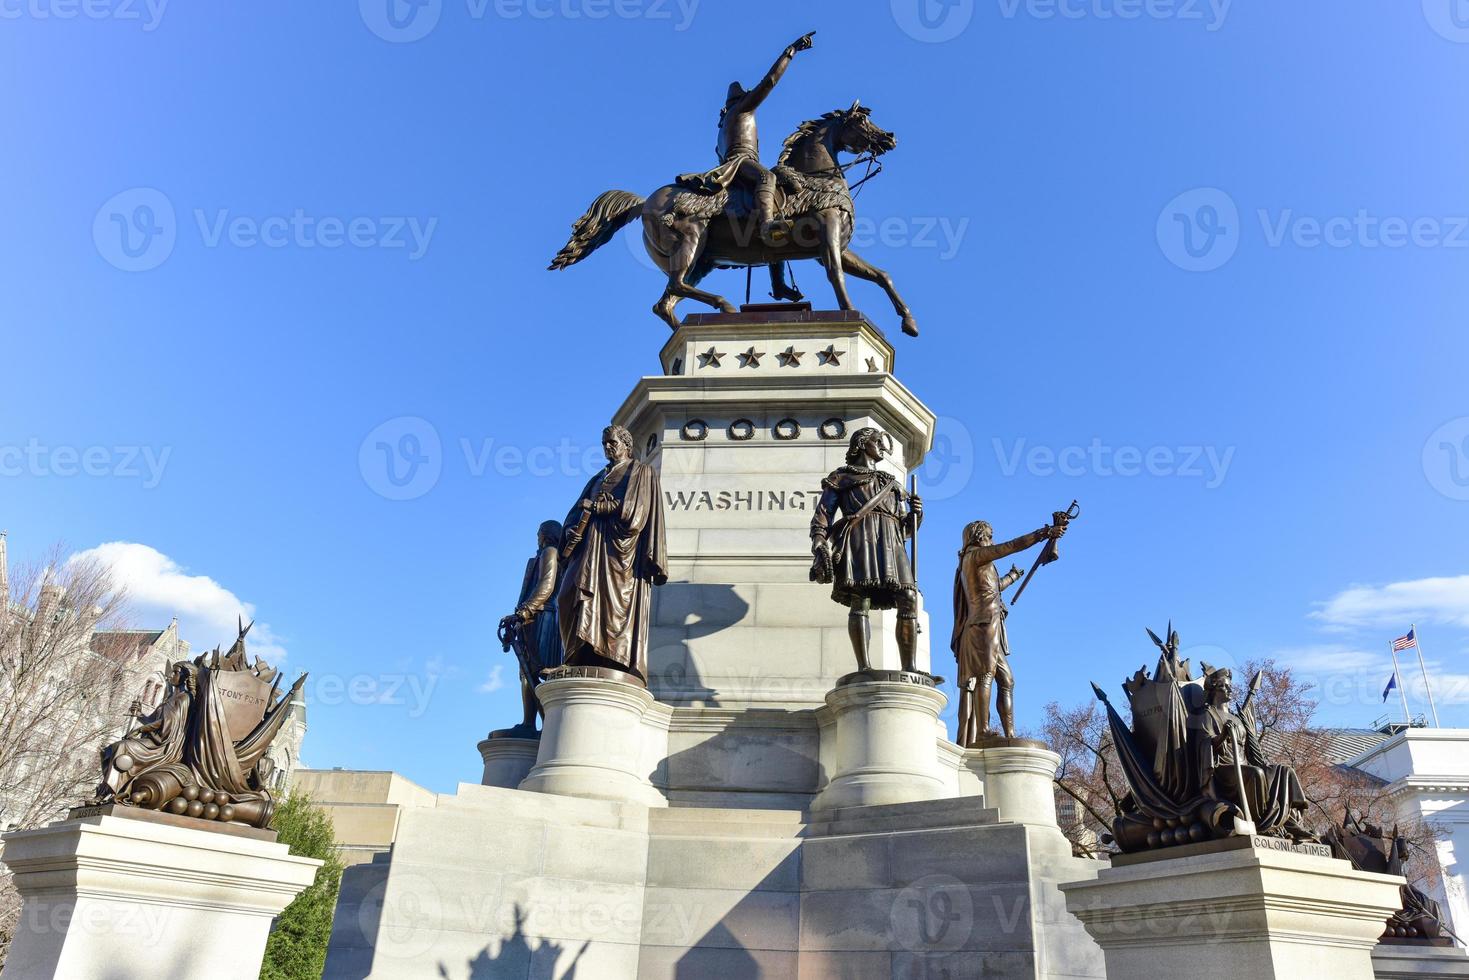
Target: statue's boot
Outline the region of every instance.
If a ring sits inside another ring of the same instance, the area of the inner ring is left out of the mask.
[[[771,281],[771,295],[773,299],[791,302],[800,302],[804,300],[804,295],[795,287],[787,283],[785,276],[785,264],[781,262],[771,262],[769,266]]]
[[[974,710],[978,721],[978,736],[983,737],[993,735],[993,731],[990,726],[990,709],[993,678],[989,674],[978,678],[976,702]]]
[[[872,672],[869,655],[871,633],[868,612],[855,610],[849,613],[848,629],[849,635],[857,662],[858,672],[865,673]]]
[[[790,239],[790,229],[788,223],[777,219],[775,204],[775,179],[773,174],[766,173],[758,183],[754,193],[757,218],[762,239],[768,245],[783,245]]]
[[[919,670],[916,666],[917,632],[917,618],[915,614],[899,613],[897,617],[896,635],[902,671],[918,674],[929,677],[937,684],[944,682],[942,677],[925,671]]]
[[[998,711],[1004,736],[1008,738],[1015,738],[1013,710],[1013,690],[1008,686],[1001,686],[998,695]]]

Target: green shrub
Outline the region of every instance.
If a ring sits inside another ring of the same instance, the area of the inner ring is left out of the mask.
[[[276,810],[272,823],[280,842],[289,845],[291,854],[323,860],[313,884],[300,894],[278,917],[268,940],[260,974],[261,980],[319,980],[323,971],[343,866],[336,852],[333,826],[328,816],[303,794],[293,792]]]

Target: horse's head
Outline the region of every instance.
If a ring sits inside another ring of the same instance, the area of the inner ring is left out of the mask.
[[[857,100],[851,107],[838,113],[840,120],[836,135],[836,148],[860,155],[868,152],[877,157],[895,148],[897,141],[895,135],[876,126],[870,119],[871,108],[861,106]]]

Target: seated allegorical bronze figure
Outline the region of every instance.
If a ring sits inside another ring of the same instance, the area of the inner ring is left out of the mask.
[[[1179,660],[1179,635],[1170,628],[1167,642],[1148,632],[1162,652],[1151,679],[1142,668],[1123,686],[1131,704],[1132,728],[1122,720],[1100,687],[1092,687],[1106,707],[1112,741],[1129,789],[1112,824],[1112,835],[1122,852],[1133,852],[1246,834],[1314,842],[1315,838],[1299,820],[1308,803],[1292,767],[1271,763],[1265,755],[1250,704],[1262,678],[1257,674],[1243,703],[1235,709],[1232,672],[1203,665],[1204,678],[1194,679],[1188,662]]]

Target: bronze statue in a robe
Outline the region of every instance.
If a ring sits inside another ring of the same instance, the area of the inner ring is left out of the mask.
[[[657,471],[634,457],[632,436],[625,427],[614,425],[604,429],[602,442],[608,465],[587,484],[576,507],[568,515],[562,553],[566,564],[557,601],[565,665],[616,668],[646,682],[646,650],[651,617],[652,587],[668,580],[662,492]]]

